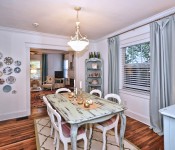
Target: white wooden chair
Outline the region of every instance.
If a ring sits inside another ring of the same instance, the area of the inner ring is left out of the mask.
[[[102,95],[102,92],[100,90],[96,89],[93,90],[89,93],[92,95],[95,93],[97,93],[101,99]],[[89,127],[90,130],[89,135],[89,140],[91,138],[92,132],[92,126],[93,126],[90,122]]]
[[[106,148],[106,133],[107,131],[112,129],[113,128],[115,129],[115,133],[116,143],[119,144],[118,137],[117,127],[118,128],[119,115],[116,116],[114,116],[108,120],[100,123],[95,124],[95,127],[102,131],[103,133],[103,146],[102,150],[105,150]],[[119,105],[120,103],[121,105],[121,100],[119,95],[115,94],[110,93],[112,94],[108,94],[103,98],[105,99],[112,98],[117,100]],[[91,138],[91,134],[92,136],[91,130],[90,133],[89,138]],[[92,127],[89,129],[92,130]]]
[[[102,95],[102,92],[99,90],[97,89],[95,89],[91,91],[90,94],[93,95],[95,93],[97,93],[101,99]]]
[[[61,140],[64,146],[64,150],[68,150],[68,143],[72,142],[71,141],[71,135],[70,128],[71,130],[70,124],[66,123],[62,123],[61,121],[61,117],[58,112],[51,107],[48,107],[49,111],[53,112],[51,113],[52,117],[51,115],[51,121],[56,132],[56,150],[59,150],[59,144],[60,140]],[[77,136],[77,140],[83,139],[84,141],[84,150],[87,150],[87,144],[86,129],[82,127],[81,126],[78,130]]]
[[[70,92],[72,91],[67,88],[59,88],[61,89],[57,89],[55,93],[56,94],[60,93],[61,92]]]
[[[51,89],[52,90],[54,86],[55,80],[55,78],[51,76],[47,76],[46,79],[46,81],[44,81],[42,87],[47,89]]]
[[[43,100],[47,107],[47,112],[50,118],[51,118],[51,113],[52,113],[48,108],[48,107],[52,107],[51,106],[46,97],[44,96],[43,95]],[[50,136],[53,136],[53,126],[51,122],[51,129]]]

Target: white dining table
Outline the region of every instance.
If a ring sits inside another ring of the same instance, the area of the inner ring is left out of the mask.
[[[119,115],[121,119],[120,134],[119,138],[120,150],[124,150],[124,145],[123,143],[125,130],[126,124],[126,117],[124,114],[125,108],[121,105],[120,105],[115,102],[111,101],[101,98],[98,97],[85,92],[83,92],[81,96],[85,100],[91,100],[93,101],[93,105],[88,108],[84,108],[84,105],[79,105],[76,98],[70,98],[69,93],[55,94],[51,94],[46,96],[46,97],[51,104],[58,112],[64,119],[66,122],[70,123],[71,127],[71,142],[72,150],[77,150],[77,131],[80,126],[85,124],[92,123],[97,123],[102,122],[109,119],[115,115]]]

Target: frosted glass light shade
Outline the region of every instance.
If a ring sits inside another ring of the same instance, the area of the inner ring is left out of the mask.
[[[88,41],[75,40],[73,41],[69,41],[68,44],[74,51],[80,51],[84,50],[89,43]]]

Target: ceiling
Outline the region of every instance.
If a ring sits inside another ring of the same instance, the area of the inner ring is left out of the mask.
[[[15,28],[41,32],[55,34],[59,35],[68,36],[74,35],[75,31],[76,12],[73,10],[74,6],[81,6],[82,8],[79,14],[80,26],[80,30],[83,35],[87,35],[88,38],[94,40],[102,37],[115,31],[119,30],[132,24],[154,15],[175,6],[175,0],[0,0],[0,26],[10,27]],[[40,24],[37,28],[31,25],[36,22]]]
[[[45,49],[41,49],[31,48],[30,51],[31,56],[32,55],[36,55],[49,54],[64,54],[71,53],[71,52],[60,50],[53,50]]]

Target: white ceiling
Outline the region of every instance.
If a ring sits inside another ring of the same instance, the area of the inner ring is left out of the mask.
[[[81,6],[82,8],[79,14],[79,19],[81,23],[80,28],[81,33],[86,35],[90,39],[97,39],[113,32],[119,30],[132,24],[137,22],[175,6],[175,0],[0,0],[0,26],[4,26],[28,30],[54,34],[68,36],[74,35],[75,29],[76,13],[73,8],[76,6]],[[33,27],[32,23],[36,22],[40,24],[37,28]]]

